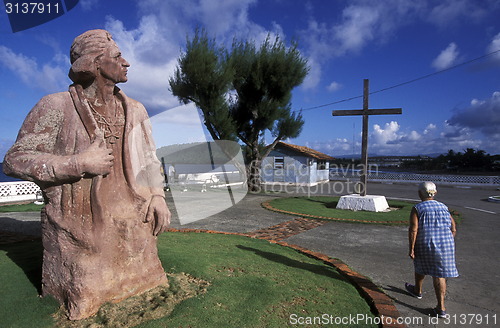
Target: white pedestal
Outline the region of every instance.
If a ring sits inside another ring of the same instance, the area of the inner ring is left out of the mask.
[[[386,211],[390,208],[386,200],[385,196],[373,195],[360,196],[359,194],[352,194],[350,195],[346,195],[341,197],[336,207],[338,209],[346,209],[356,211],[370,211],[377,212]]]

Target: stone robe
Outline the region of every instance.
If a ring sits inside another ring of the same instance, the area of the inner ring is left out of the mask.
[[[147,113],[142,104],[128,97],[116,87],[115,94],[117,107],[125,118],[114,145],[106,144],[112,148],[115,159],[110,175],[90,177],[81,172],[75,155],[87,149],[101,127],[96,121],[89,104],[83,97],[81,85],[71,85],[69,91],[46,96],[40,100],[28,115],[22,126],[15,144],[7,153],[4,162],[4,170],[6,174],[37,183],[42,189],[46,205],[42,213],[42,238],[44,248],[42,282],[42,295],[52,295],[67,307],[71,320],[84,318],[94,314],[102,304],[109,301],[116,302],[160,285],[168,285],[165,273],[158,258],[156,240],[153,234],[154,222],[144,222],[152,197],[164,197],[163,184]]]

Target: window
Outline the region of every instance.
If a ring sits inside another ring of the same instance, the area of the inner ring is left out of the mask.
[[[284,167],[284,157],[274,157],[274,169],[283,169]]]

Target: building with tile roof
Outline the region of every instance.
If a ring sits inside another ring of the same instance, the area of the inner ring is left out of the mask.
[[[286,183],[312,186],[320,183],[329,181],[329,169],[330,161],[335,159],[333,157],[310,148],[304,146],[300,146],[279,142],[267,157],[262,160],[261,178],[264,183]]]

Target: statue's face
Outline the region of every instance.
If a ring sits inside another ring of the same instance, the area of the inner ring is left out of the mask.
[[[121,83],[127,81],[127,69],[130,65],[122,56],[120,50],[114,42],[110,42],[109,46],[104,53],[98,60],[98,73],[103,77],[116,83]]]

